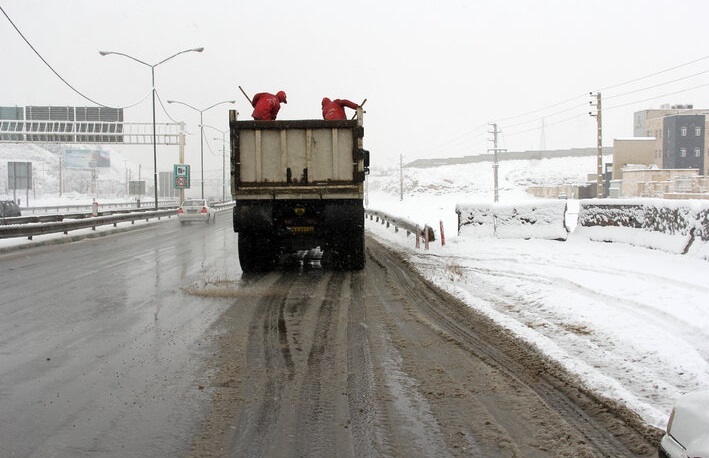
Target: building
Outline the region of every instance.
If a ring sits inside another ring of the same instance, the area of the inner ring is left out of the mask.
[[[630,164],[624,168],[620,193],[619,197],[642,197],[661,198],[670,193],[697,193],[706,192],[706,181],[699,177],[697,169],[660,169],[654,166],[646,166]]]
[[[706,146],[705,142],[706,118],[704,114],[683,114],[679,115],[670,115],[665,117],[663,122],[662,165],[664,169],[697,169],[702,175],[706,175],[705,164]]]
[[[623,171],[628,165],[642,165],[647,167],[654,166],[658,168],[662,168],[662,157],[656,154],[656,137],[636,137],[634,138],[624,138],[614,139],[613,148],[613,153],[612,180],[621,180]]]
[[[639,111],[634,114],[634,137],[655,137],[654,153],[656,165],[661,168],[673,168],[696,167],[701,175],[709,176],[709,138],[706,134],[709,120],[709,109],[694,109],[692,105],[664,105],[659,109],[654,109]],[[704,119],[702,123],[692,116],[703,116]],[[697,146],[698,137],[703,138],[703,142]],[[684,126],[686,136],[682,135]],[[665,139],[668,133],[671,138]]]
[[[657,109],[651,109],[639,111],[634,113],[634,124],[633,137],[652,137],[661,138],[661,133],[656,128],[656,122],[659,121],[661,122],[663,118],[670,115],[687,114],[705,114],[709,113],[709,109],[694,109],[692,104],[672,105],[666,104]]]

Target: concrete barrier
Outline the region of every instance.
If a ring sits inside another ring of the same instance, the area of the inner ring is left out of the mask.
[[[690,253],[709,260],[709,202],[699,201],[656,199],[593,199],[581,202],[578,217],[578,224],[574,234],[586,237],[593,241],[618,242],[680,254]]]
[[[542,201],[510,205],[502,204],[456,204],[456,212],[458,216],[458,235],[468,235],[481,237],[512,238],[536,238],[556,240],[566,240],[568,235],[565,225],[566,201]]]

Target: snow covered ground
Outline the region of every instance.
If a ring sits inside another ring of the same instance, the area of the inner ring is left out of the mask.
[[[588,388],[624,403],[652,425],[664,428],[673,404],[679,395],[700,388],[709,388],[709,284],[709,261],[620,243],[599,243],[572,232],[566,241],[531,239],[501,239],[457,234],[456,205],[477,202],[492,202],[492,172],[489,164],[472,164],[406,171],[404,199],[400,200],[400,176],[371,176],[367,207],[439,229],[439,222],[443,223],[446,243],[443,247],[438,239],[427,250],[415,247],[415,238],[367,219],[367,230],[377,238],[402,251],[427,278],[537,347],[579,377]],[[527,184],[549,184],[553,181],[572,180],[574,175],[584,173],[575,171],[571,158],[561,168],[559,161],[539,161],[531,167],[522,161],[502,162],[500,169],[506,171],[501,182],[500,202],[507,204],[531,200],[518,184],[522,175]],[[579,202],[570,200],[566,224],[573,229]]]
[[[709,261],[625,244],[593,242],[573,231],[566,241],[485,238],[469,235],[457,236],[456,204],[493,203],[493,174],[490,162],[421,169],[387,170],[374,170],[368,180],[366,206],[438,229],[442,221],[447,243],[441,247],[439,239],[427,250],[415,248],[415,239],[367,219],[368,232],[406,254],[425,276],[542,350],[578,376],[588,388],[625,403],[651,424],[664,428],[672,405],[679,395],[698,388],[709,388]],[[530,186],[582,183],[596,168],[595,157],[499,162],[500,203],[509,204],[533,200],[523,189]],[[31,160],[48,193],[37,192],[30,201],[30,205],[58,205],[56,179],[51,169],[55,158],[36,148],[3,147],[0,156],[4,160]],[[578,201],[569,201],[566,226],[574,230]],[[0,241],[0,248],[33,242],[13,239]],[[91,203],[91,195],[73,195],[73,203]],[[118,180],[120,168],[113,172]]]

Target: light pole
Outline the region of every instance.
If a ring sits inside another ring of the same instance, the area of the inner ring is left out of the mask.
[[[151,68],[152,84],[152,112],[153,142],[154,182],[155,208],[158,209],[158,182],[157,159],[156,136],[156,117],[155,96],[156,92],[155,85],[155,67],[181,54],[189,52],[202,52],[205,47],[200,47],[181,51],[170,56],[155,64],[149,64],[130,55],[118,52],[108,51],[98,51],[102,57],[111,54],[120,55],[126,57]]]
[[[203,144],[204,134],[203,113],[208,110],[222,104],[230,103],[231,104],[236,102],[233,100],[221,101],[201,110],[195,107],[184,102],[171,100],[166,101],[171,104],[174,103],[180,104],[188,107],[200,113],[200,155],[201,177],[201,198],[204,199],[204,163]]]
[[[222,134],[222,138],[213,138],[213,140],[222,140],[222,166],[223,171],[222,176],[223,200],[224,202],[226,199],[226,190],[225,161],[226,155],[225,157],[226,147],[226,140],[225,135],[230,131],[228,130],[223,131],[214,127],[209,125],[205,125],[205,127],[208,127]],[[239,114],[236,110],[236,118],[238,118]]]
[[[215,137],[214,136],[213,140],[222,140],[222,188],[223,194],[222,201],[226,201],[226,190],[225,183],[226,185],[225,172],[225,160],[226,142],[225,135],[227,131],[220,131],[222,134],[222,139]]]
[[[225,175],[225,152],[226,146],[225,133],[227,132],[222,132],[222,138],[213,138],[213,140],[222,140],[222,192],[223,190],[222,202],[226,201],[226,191],[225,182],[226,184]]]
[[[223,197],[223,201],[227,200],[226,199],[226,184],[225,165],[225,161],[226,155],[225,157],[226,147],[226,140],[225,135],[230,131],[228,130],[223,131],[214,127],[209,125],[205,125],[205,127],[208,127],[222,134],[222,138],[213,138],[213,140],[222,140],[222,177]],[[237,119],[240,113],[236,110],[236,117]]]

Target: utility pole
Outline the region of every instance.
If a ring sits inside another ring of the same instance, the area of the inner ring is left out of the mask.
[[[498,172],[499,165],[498,158],[498,152],[504,152],[507,150],[498,148],[498,139],[497,135],[502,131],[497,129],[497,123],[493,123],[489,125],[491,125],[493,129],[490,133],[493,134],[493,149],[488,149],[488,152],[493,151],[494,155],[493,169],[494,175],[494,202],[497,203],[499,199]]]
[[[185,127],[185,123],[181,121],[180,125],[180,129],[178,139],[179,137],[179,149],[178,164],[185,164],[185,133],[184,135]],[[180,188],[180,192],[179,201],[180,207],[184,202],[184,188]]]
[[[403,155],[400,154],[400,201],[403,201]]]
[[[599,92],[595,94],[591,91],[589,96],[597,98],[596,99],[595,105],[593,101],[589,102],[591,106],[595,106],[597,109],[595,116],[591,111],[589,115],[596,117],[597,123],[597,198],[603,198],[603,181],[602,158],[602,106],[601,93]]]
[[[63,164],[64,154],[62,153],[59,157],[59,197],[62,197],[63,193]]]
[[[91,168],[91,191],[94,198],[98,197],[97,196],[97,179],[96,160],[92,159],[89,164]]]

